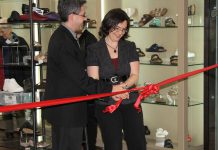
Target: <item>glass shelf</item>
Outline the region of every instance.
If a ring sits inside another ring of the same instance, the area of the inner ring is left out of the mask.
[[[205,26],[199,25],[190,25],[187,27],[192,28],[203,28]]]
[[[162,105],[175,107],[179,106],[176,104],[169,104],[168,105],[167,100],[161,101],[162,102],[157,102],[153,99],[152,99],[146,98],[148,99],[144,99],[142,102],[142,103],[151,104],[158,105]],[[194,106],[201,105],[204,103],[202,102],[196,101],[192,101],[192,100],[188,102],[188,107]]]
[[[29,31],[30,27],[30,22],[28,21],[23,21],[21,22],[5,23],[0,23],[0,25],[11,25],[13,29],[28,29]],[[58,21],[33,21],[34,26],[36,23],[36,25],[39,24],[40,26],[40,28],[57,28],[60,24],[60,22]],[[96,27],[90,27],[87,29],[96,29]]]
[[[18,63],[20,64],[14,63],[9,63],[1,65],[0,66],[3,67],[31,67],[31,65],[27,65],[23,63]]]
[[[145,28],[153,28],[151,29],[155,28],[160,29],[165,29],[170,28],[170,29],[174,28],[178,28],[178,26],[172,27],[164,27],[166,26],[154,27],[144,26],[142,27],[130,26],[130,28],[138,29],[136,28],[140,29]],[[205,26],[199,25],[188,25],[189,28],[202,28]]]
[[[144,26],[142,27],[130,26],[130,28],[134,28],[135,29],[140,28],[138,29],[143,28],[158,28],[162,29],[165,28],[163,29],[170,28],[168,29],[176,28],[179,26],[171,27],[164,27],[166,26],[154,27]]]
[[[162,66],[179,66],[177,65],[172,65],[169,63],[155,64],[151,64],[148,62],[140,62],[140,65],[149,65]],[[203,65],[203,63],[192,62],[194,63],[189,63],[188,66],[192,66]]]

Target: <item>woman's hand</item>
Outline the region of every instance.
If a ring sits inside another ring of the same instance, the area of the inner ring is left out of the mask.
[[[121,99],[129,99],[129,94],[127,91],[126,93],[118,94],[111,97],[116,101],[120,100]],[[122,91],[126,88],[123,88],[127,86],[126,85],[125,83],[122,83],[118,85],[114,85],[113,88],[112,92],[115,92]]]

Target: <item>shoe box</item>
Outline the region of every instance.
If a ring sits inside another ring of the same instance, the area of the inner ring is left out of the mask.
[[[10,105],[14,104],[25,103],[32,102],[32,93],[26,93],[22,92],[14,93],[2,91],[0,91],[0,96],[1,102],[0,100],[0,105]]]

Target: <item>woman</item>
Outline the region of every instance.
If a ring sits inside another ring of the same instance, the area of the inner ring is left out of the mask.
[[[129,18],[123,10],[119,9],[112,9],[107,13],[102,22],[99,34],[101,37],[100,41],[88,47],[87,62],[87,69],[89,76],[90,76],[96,79],[102,80],[111,84],[121,84],[125,85],[125,88],[129,88],[134,87],[138,80],[139,76],[139,60],[135,44],[124,39],[128,38],[129,24]],[[116,111],[111,114],[109,113],[102,113],[106,106],[113,104],[119,99],[119,95],[103,99],[96,101],[96,115],[102,134],[103,142],[104,140],[105,150],[122,150],[122,130],[124,133],[124,137],[127,142],[128,150],[146,150],[146,142],[144,134],[143,117],[142,113],[136,110],[133,105],[135,101],[138,96],[137,92],[133,93],[130,93],[128,99],[125,99]]]

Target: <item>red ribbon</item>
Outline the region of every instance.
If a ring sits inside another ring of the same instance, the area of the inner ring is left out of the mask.
[[[218,64],[216,64],[205,68],[190,72],[165,80],[157,84],[149,86],[143,87],[135,88],[128,90],[121,91],[117,92],[109,93],[98,94],[85,96],[75,97],[59,99],[50,100],[38,102],[28,103],[18,104],[14,105],[2,106],[0,108],[0,112],[6,112],[22,110],[29,109],[40,108],[44,107],[60,105],[76,102],[86,101],[101,98],[111,96],[124,93],[127,92],[139,91],[144,90],[140,93],[139,97],[134,105],[134,107],[138,109],[139,111],[138,107],[141,102],[142,99],[146,96],[154,93],[158,91],[159,87],[173,82],[178,81],[197,74],[213,69],[218,67]],[[118,108],[119,105],[118,104],[116,105],[115,103],[115,108]],[[120,103],[123,101],[121,100],[116,103]]]
[[[135,103],[134,106],[139,112],[141,112],[141,108],[139,108],[139,106],[142,100],[143,99],[151,95],[152,94],[157,94],[159,91],[160,87],[157,85],[153,84],[149,84],[149,86],[148,84],[140,94]]]
[[[113,113],[119,106],[122,102],[124,100],[122,99],[121,99],[114,104],[106,107],[104,111],[103,109],[103,113],[110,112],[108,113]]]
[[[142,100],[147,97],[151,95],[152,94],[156,94],[158,93],[161,86],[177,81],[181,80],[186,78],[200,73],[203,72],[210,70],[214,68],[218,67],[218,64],[217,64],[201,69],[197,70],[183,74],[167,79],[157,84],[152,84],[145,86],[143,90],[140,94],[135,103],[134,106],[139,112],[141,112],[141,108],[139,108],[139,106]],[[107,110],[111,110],[109,111],[104,110],[104,112],[113,112],[119,107],[113,107],[115,106],[111,105],[106,107]],[[121,99],[121,102],[120,101],[116,103],[120,103],[122,102],[122,100]]]

